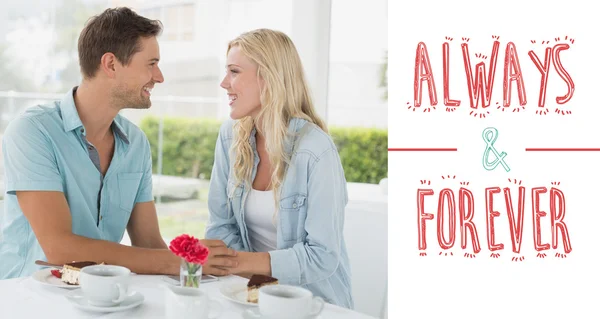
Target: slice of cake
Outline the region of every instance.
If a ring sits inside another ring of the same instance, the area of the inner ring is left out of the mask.
[[[247,285],[247,301],[253,303],[258,303],[259,293],[259,288],[270,285],[278,285],[278,279],[269,276],[261,275],[252,275]]]
[[[84,261],[80,262],[75,262],[64,264],[62,269],[60,270],[61,276],[61,280],[66,283],[70,285],[79,285],[79,275],[82,268],[87,266],[96,265],[98,264],[96,262],[88,261]]]

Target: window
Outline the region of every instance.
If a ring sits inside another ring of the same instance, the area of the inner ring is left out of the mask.
[[[386,129],[388,124],[386,89],[382,84],[382,78],[385,77],[387,44],[387,0],[375,0],[367,2],[359,0],[333,0],[331,11],[330,57],[328,105],[328,121],[331,126],[354,126],[373,127]]]
[[[321,17],[314,10],[327,9],[325,1],[304,11],[309,2],[290,0],[219,1],[191,0],[184,1],[124,0],[51,0],[42,2],[31,0],[9,0],[0,3],[0,13],[8,13],[0,21],[0,138],[9,121],[27,107],[56,100],[80,81],[76,47],[79,32],[89,17],[100,12],[107,6],[128,6],[149,18],[160,19],[165,27],[159,42],[161,47],[161,65],[166,81],[155,87],[152,98],[153,106],[148,110],[123,110],[122,114],[145,131],[153,147],[154,191],[162,235],[167,241],[183,232],[203,237],[208,215],[208,184],[216,135],[214,130],[229,114],[227,98],[219,84],[224,74],[227,42],[243,32],[257,28],[271,28],[285,32],[295,41],[312,41],[312,35],[303,34],[307,26],[324,21],[329,25],[329,15]],[[381,0],[367,2],[331,0],[331,32],[328,59],[329,71],[320,69],[312,60],[311,51],[300,53],[306,67],[329,75],[326,104],[329,126],[347,128],[361,125],[371,128],[387,129],[387,101],[381,97],[385,90],[378,85],[387,46],[387,1]],[[385,148],[385,162],[376,165],[386,171],[369,181],[353,179],[360,175],[347,172],[348,181],[375,184],[387,173],[387,148]],[[4,195],[3,164],[0,160],[0,201]],[[361,23],[356,23],[356,17],[360,17]]]
[[[194,41],[194,32],[196,12],[196,7],[194,3],[189,3],[169,4],[169,2],[165,1],[163,6],[144,8],[143,3],[137,11],[142,15],[152,19],[157,19],[161,21],[164,27],[162,39],[168,41]]]

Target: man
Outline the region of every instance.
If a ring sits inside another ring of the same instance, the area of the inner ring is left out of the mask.
[[[74,261],[94,261],[125,266],[137,273],[156,274],[179,274],[180,258],[171,253],[160,235],[152,191],[152,173],[151,152],[148,140],[140,129],[117,113],[124,108],[145,109],[151,107],[150,92],[156,83],[162,83],[164,79],[158,64],[160,58],[157,37],[162,29],[160,22],[142,17],[127,8],[108,9],[90,20],[80,34],[78,45],[79,59],[83,81],[60,101],[49,105],[33,107],[12,121],[6,129],[3,141],[6,181],[6,195],[3,240],[0,244],[0,279],[30,275],[38,269],[34,262],[39,259],[58,264]],[[208,262],[203,266],[203,273],[225,275],[230,267],[236,267],[235,251],[229,249],[220,241],[204,241],[211,251]],[[133,247],[119,245],[126,228]]]

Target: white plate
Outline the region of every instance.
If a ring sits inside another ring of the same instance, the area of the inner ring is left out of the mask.
[[[257,308],[252,308],[254,309],[246,309],[242,314],[243,319],[257,319],[261,318],[261,316]]]
[[[82,290],[74,290],[65,295],[65,296],[69,302],[77,308],[88,311],[105,313],[114,312],[118,312],[127,310],[138,306],[144,302],[144,296],[140,293],[136,291],[131,293],[126,297],[124,301],[117,306],[107,307],[101,307],[89,305],[87,300],[83,294]]]
[[[58,278],[54,276],[51,272],[54,268],[44,268],[34,273],[31,277],[36,281],[41,284],[51,286],[62,288],[71,289],[75,289],[81,287],[78,285],[70,285],[63,282]]]
[[[247,301],[247,283],[236,283],[234,284],[225,285],[220,288],[221,294],[228,299],[232,301],[243,305],[256,307],[259,304],[255,303],[251,303]]]
[[[260,319],[262,318],[259,310],[257,309],[259,308],[254,308],[252,309],[246,309],[242,314],[243,319]],[[318,316],[309,316],[304,319],[312,319],[321,318]]]

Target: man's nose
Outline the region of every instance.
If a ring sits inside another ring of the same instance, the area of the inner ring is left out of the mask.
[[[164,82],[164,78],[162,72],[158,66],[157,65],[155,73],[153,77],[153,81],[158,83],[162,83]]]

